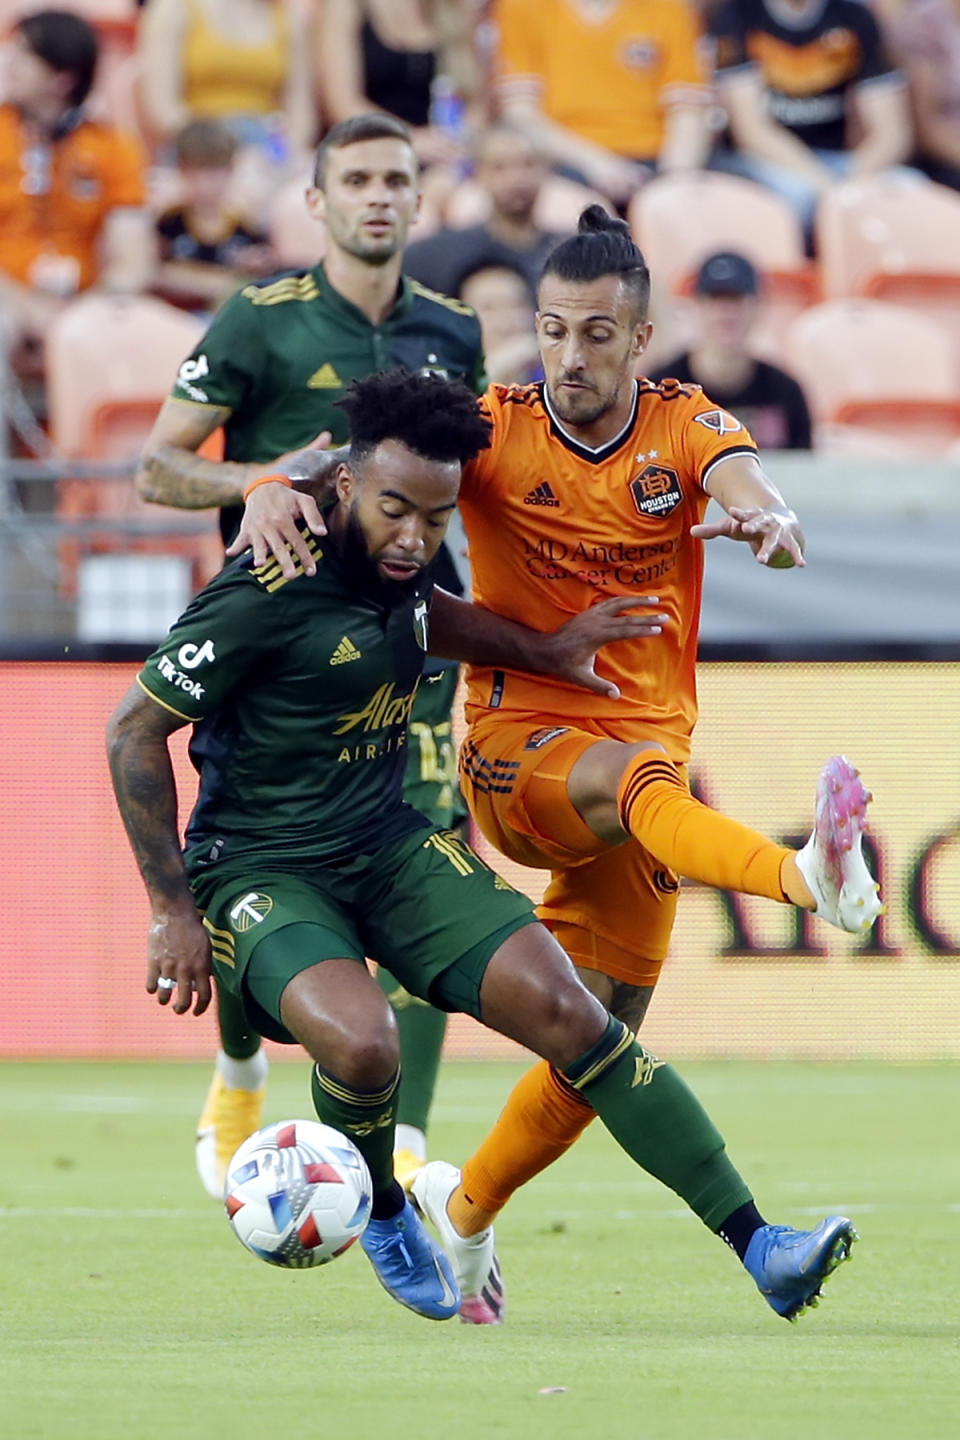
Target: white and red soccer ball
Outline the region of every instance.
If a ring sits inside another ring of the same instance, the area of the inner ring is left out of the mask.
[[[328,1263],[349,1248],[363,1232],[371,1215],[372,1185],[369,1169],[356,1146],[345,1135],[317,1121],[295,1120],[275,1123],[251,1135],[235,1153],[228,1168],[225,1190],[225,1208],[232,1229],[246,1249],[269,1263],[288,1268],[307,1268]]]

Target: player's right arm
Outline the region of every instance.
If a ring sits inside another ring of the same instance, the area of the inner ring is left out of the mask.
[[[194,1002],[194,1014],[201,1015],[211,1001],[209,941],[198,914],[183,863],[177,827],[177,792],[168,746],[168,736],[188,722],[186,718],[169,710],[135,681],[114,712],[107,728],[107,751],[116,800],[150,899],[152,915],[148,939],[147,990],[166,1005],[174,991],[157,988],[160,975],[177,980],[174,1012],[184,1014]]]

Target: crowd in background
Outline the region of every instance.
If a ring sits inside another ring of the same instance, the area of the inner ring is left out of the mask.
[[[86,0],[50,12],[0,0],[0,19],[7,26],[0,112],[0,298],[5,344],[16,374],[42,376],[44,338],[53,319],[80,291],[150,292],[179,307],[207,314],[240,285],[290,264],[290,251],[277,244],[277,217],[309,180],[311,150],[330,124],[371,108],[389,112],[408,124],[424,175],[423,209],[404,268],[422,283],[465,300],[481,315],[491,377],[509,383],[538,377],[533,328],[533,284],[544,254],[593,198],[633,220],[638,197],[660,175],[708,171],[744,177],[785,200],[801,224],[809,255],[817,249],[815,218],[822,196],[843,180],[887,171],[960,190],[960,3],[944,0],[701,0],[274,0]],[[671,374],[699,381],[722,403],[738,395],[752,415],[764,406],[742,397],[765,378],[751,359],[750,332],[764,296],[764,276],[732,248],[698,267]],[[780,420],[761,420],[760,444],[805,447],[811,435],[801,393],[777,383]],[[672,358],[661,350],[650,356],[656,373]]]

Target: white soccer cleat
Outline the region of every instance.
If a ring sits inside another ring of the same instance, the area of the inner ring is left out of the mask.
[[[462,1322],[476,1324],[502,1324],[505,1306],[503,1284],[494,1247],[494,1230],[489,1227],[475,1236],[463,1237],[456,1232],[447,1213],[448,1200],[460,1182],[460,1170],[446,1162],[433,1160],[422,1167],[414,1179],[411,1192],[415,1202],[437,1231],[444,1249],[450,1257],[462,1297],[459,1312]]]
[[[797,866],[817,902],[815,914],[838,928],[856,934],[867,932],[885,908],[879,897],[879,887],[868,868],[861,852],[867,805],[872,797],[859,778],[859,773],[844,756],[834,756],[823,766],[818,780],[814,829],[808,842],[796,856]]]

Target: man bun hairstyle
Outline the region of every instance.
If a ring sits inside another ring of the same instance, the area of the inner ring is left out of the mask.
[[[638,314],[645,318],[649,302],[650,275],[642,253],[633,240],[629,225],[624,221],[612,216],[600,204],[591,204],[580,214],[577,233],[556,246],[547,257],[540,278],[553,274],[564,280],[580,283],[588,283],[608,275],[618,275],[635,294]]]
[[[355,380],[338,404],[349,419],[351,460],[361,461],[386,440],[395,440],[426,459],[447,463],[457,461],[464,464],[490,445],[491,422],[481,413],[476,395],[462,383],[450,381],[433,372],[412,372],[395,369]]]

